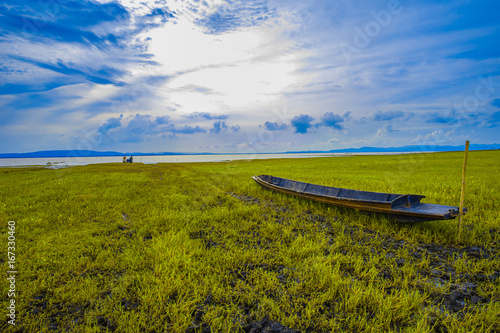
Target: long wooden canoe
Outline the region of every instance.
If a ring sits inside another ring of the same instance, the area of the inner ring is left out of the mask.
[[[355,209],[363,211],[385,214],[401,222],[415,222],[452,219],[459,216],[459,207],[457,207],[423,203],[419,202],[426,196],[407,194],[396,194],[373,192],[331,187],[307,183],[266,175],[261,175],[252,177],[256,182],[265,188],[293,195],[336,206]]]

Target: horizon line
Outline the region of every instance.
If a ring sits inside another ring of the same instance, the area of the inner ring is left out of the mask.
[[[423,145],[413,145],[389,147],[378,147],[366,146],[358,148],[343,148],[327,150],[307,150],[293,151],[271,152],[165,152],[130,152],[108,151],[84,150],[74,149],[76,150],[46,150],[18,153],[0,153],[0,158],[31,158],[58,157],[77,157],[124,156],[128,155],[143,156],[182,155],[232,155],[255,154],[286,154],[327,153],[344,153],[355,152],[359,153],[382,152],[399,152],[403,153],[422,152],[433,152],[462,151],[462,145]],[[500,149],[500,144],[495,143],[491,144],[470,144],[470,150],[495,150]]]

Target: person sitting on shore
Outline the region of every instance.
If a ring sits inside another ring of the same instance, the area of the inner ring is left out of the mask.
[[[126,156],[123,156],[123,163],[126,163],[127,161]]]

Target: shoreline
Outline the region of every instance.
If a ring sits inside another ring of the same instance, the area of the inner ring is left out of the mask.
[[[178,155],[161,155],[157,156],[143,155],[134,155],[134,163],[150,164],[167,163],[205,163],[210,162],[217,163],[244,160],[291,159],[334,157],[361,156],[407,155],[414,154],[443,153],[450,153],[446,152],[423,151],[421,152],[381,152],[327,153],[285,153],[279,154],[267,153],[245,154],[236,154]],[[58,168],[87,165],[92,164],[117,163],[122,163],[122,157],[118,156],[95,156],[91,157],[47,157],[25,158],[0,158],[0,168],[19,167],[38,167]]]

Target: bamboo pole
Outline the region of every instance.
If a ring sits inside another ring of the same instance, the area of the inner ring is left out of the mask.
[[[461,195],[460,199],[459,216],[459,228],[457,240],[459,241],[460,239],[462,227],[463,205],[464,207],[465,186],[465,180],[467,160],[469,147],[469,142],[467,139],[465,147],[465,151],[463,167],[462,180]]]

